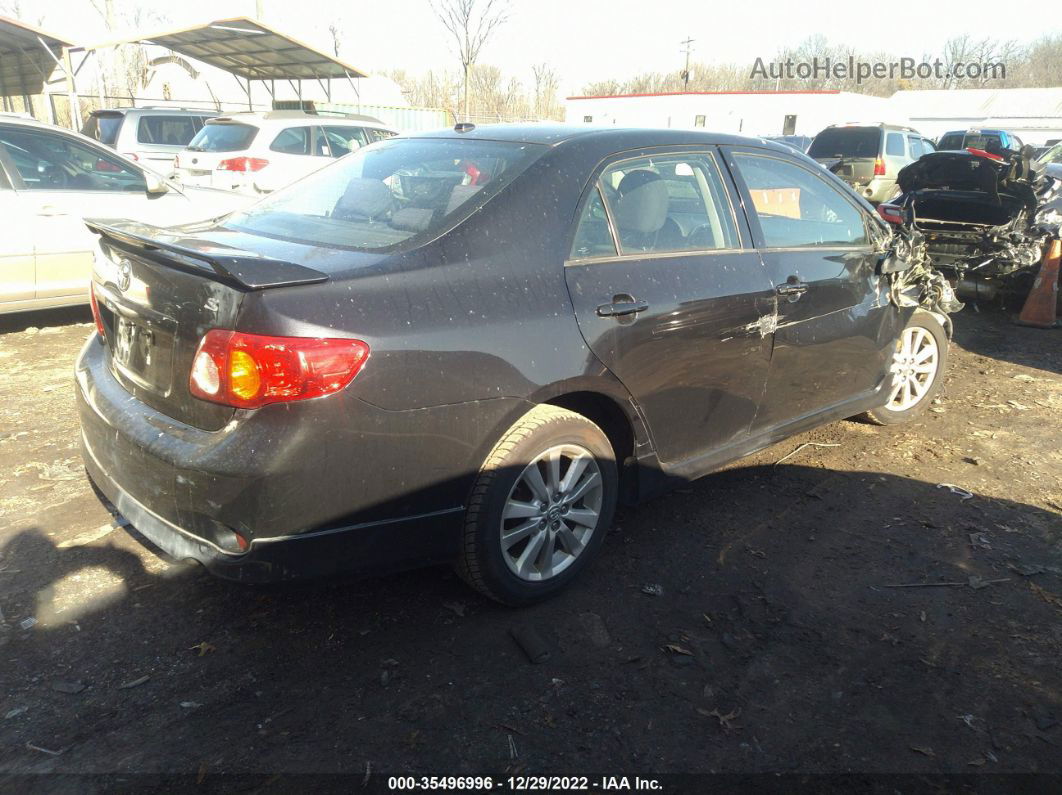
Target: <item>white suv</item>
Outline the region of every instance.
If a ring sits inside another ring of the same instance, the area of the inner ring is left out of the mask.
[[[173,178],[185,184],[209,186],[253,194],[270,192],[286,185],[363,146],[398,134],[378,120],[367,116],[310,114],[299,111],[271,111],[230,114],[210,119],[173,162]]]

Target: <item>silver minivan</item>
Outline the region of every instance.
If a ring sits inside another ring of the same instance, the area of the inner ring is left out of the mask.
[[[82,128],[82,134],[95,139],[134,161],[140,162],[164,174],[170,174],[174,156],[186,146],[204,125],[205,121],[218,115],[215,111],[157,107],[98,109],[91,113]]]

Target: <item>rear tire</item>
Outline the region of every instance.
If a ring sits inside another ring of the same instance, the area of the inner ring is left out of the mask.
[[[469,502],[457,572],[469,585],[492,599],[508,605],[526,605],[552,597],[570,583],[598,552],[613,517],[618,491],[618,478],[614,452],[605,433],[586,417],[556,406],[538,405],[517,421],[503,436],[487,458],[473,486]]]
[[[893,384],[888,393],[888,401],[883,407],[866,412],[866,418],[879,425],[892,425],[910,422],[925,412],[942,386],[948,353],[948,337],[940,322],[929,312],[917,309],[897,340],[892,363],[890,369],[894,377]]]

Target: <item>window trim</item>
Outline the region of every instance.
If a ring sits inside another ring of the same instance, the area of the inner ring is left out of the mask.
[[[857,197],[845,183],[841,182],[841,186],[836,185],[795,158],[790,158],[781,153],[752,147],[738,146],[722,146],[724,159],[731,172],[731,176],[741,196],[742,205],[753,237],[754,248],[760,252],[821,251],[860,251],[873,249],[874,237],[868,222],[869,213],[860,204]],[[859,213],[863,221],[864,231],[867,241],[861,244],[825,244],[805,246],[768,246],[748,187],[740,170],[740,166],[734,158],[735,153],[778,160],[797,166],[832,189]]]
[[[755,249],[755,241],[749,226],[741,223],[744,213],[739,215],[736,205],[741,199],[718,146],[710,145],[677,147],[668,146],[644,148],[615,153],[602,160],[594,169],[583,190],[567,236],[565,267],[645,259],[663,259],[690,256],[702,256],[706,254],[747,252]],[[717,169],[738,240],[738,247],[701,249],[687,249],[672,251],[623,253],[607,196],[600,192],[614,246],[617,252],[616,256],[600,257],[571,257],[575,236],[584,211],[594,190],[600,191],[599,182],[604,171],[619,164],[649,157],[665,157],[683,155],[699,155],[706,156],[713,161]]]

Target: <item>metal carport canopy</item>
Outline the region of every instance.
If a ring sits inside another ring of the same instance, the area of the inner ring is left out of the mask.
[[[258,21],[245,17],[234,17],[173,31],[98,44],[85,49],[97,50],[121,44],[142,43],[157,45],[231,73],[245,80],[290,80],[368,77],[366,73],[288,36]]]
[[[22,22],[5,17],[0,17],[0,96],[30,96],[43,93],[45,83],[61,61],[63,50],[72,46],[69,42]]]

